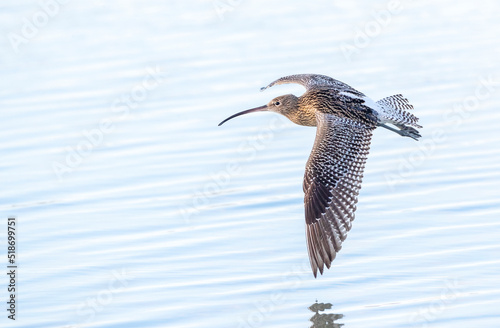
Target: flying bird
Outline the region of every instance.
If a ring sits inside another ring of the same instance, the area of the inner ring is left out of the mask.
[[[298,125],[317,127],[314,145],[306,166],[303,182],[307,246],[312,272],[316,278],[318,269],[322,275],[325,266],[329,269],[351,227],[354,218],[365,165],[370,146],[373,130],[380,126],[400,135],[418,140],[421,136],[416,128],[423,128],[417,124],[418,118],[409,112],[414,107],[400,93],[375,102],[360,92],[346,84],[327,76],[314,74],[300,74],[283,77],[262,88],[261,91],[273,86],[288,83],[298,83],[306,88],[306,92],[299,97],[292,94],[283,95],[275,98],[266,105],[243,111],[229,117],[220,123],[219,126],[231,119],[244,114],[262,111],[276,112],[285,116]]]

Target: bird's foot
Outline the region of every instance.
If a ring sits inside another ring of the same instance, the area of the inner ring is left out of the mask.
[[[412,127],[403,125],[402,126],[398,126],[400,129],[399,134],[402,136],[409,137],[415,140],[419,140],[417,139],[421,137],[419,131]]]
[[[394,125],[398,128],[397,129],[387,125],[383,123],[378,123],[378,127],[379,126],[383,127],[398,134],[405,137],[409,137],[415,140],[419,140],[417,139],[421,137],[419,131],[412,127],[401,124],[396,124]]]

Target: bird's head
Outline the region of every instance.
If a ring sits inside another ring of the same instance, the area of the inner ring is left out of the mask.
[[[219,126],[231,119],[238,116],[250,113],[262,111],[270,111],[278,113],[283,115],[287,117],[293,121],[292,119],[298,110],[298,97],[292,94],[288,94],[277,97],[272,100],[266,105],[254,108],[237,113],[229,117],[220,123]]]

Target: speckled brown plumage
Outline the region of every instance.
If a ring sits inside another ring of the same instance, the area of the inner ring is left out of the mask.
[[[303,182],[307,246],[312,270],[315,278],[318,270],[322,275],[325,265],[328,269],[341,248],[353,221],[373,130],[379,125],[403,136],[419,139],[420,134],[414,127],[419,128],[418,119],[407,111],[413,108],[402,95],[391,96],[376,102],[344,83],[326,76],[311,74],[300,74],[283,77],[273,82],[261,90],[272,86],[287,83],[297,83],[306,87],[306,91],[300,98],[290,94],[277,97],[266,105],[235,114],[222,122],[242,114],[258,111],[273,111],[284,115],[296,124],[308,126],[317,126],[316,139],[306,167]]]
[[[369,150],[372,132],[376,128],[374,123],[368,125],[349,118],[344,118],[331,114],[317,113],[318,126],[314,146],[306,166],[303,185],[305,210],[307,243],[311,266],[315,277],[318,269],[322,274],[324,264],[329,268],[347,235],[353,220],[363,175],[364,168]]]

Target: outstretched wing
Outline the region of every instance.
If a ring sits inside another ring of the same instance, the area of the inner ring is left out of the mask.
[[[282,84],[291,83],[296,83],[301,85],[305,87],[308,92],[311,89],[315,88],[319,89],[324,88],[334,89],[339,92],[345,91],[361,97],[365,95],[345,83],[324,75],[314,74],[297,74],[293,75],[283,77],[269,84],[268,86],[261,88],[261,91],[273,86]]]
[[[307,243],[310,261],[313,273],[316,278],[318,268],[322,275],[325,264],[329,268],[347,235],[353,221],[356,208],[357,199],[361,185],[365,163],[368,155],[373,127],[348,118],[339,117],[331,114],[317,113],[317,131],[314,146],[306,166],[303,185],[305,196],[305,211]]]

